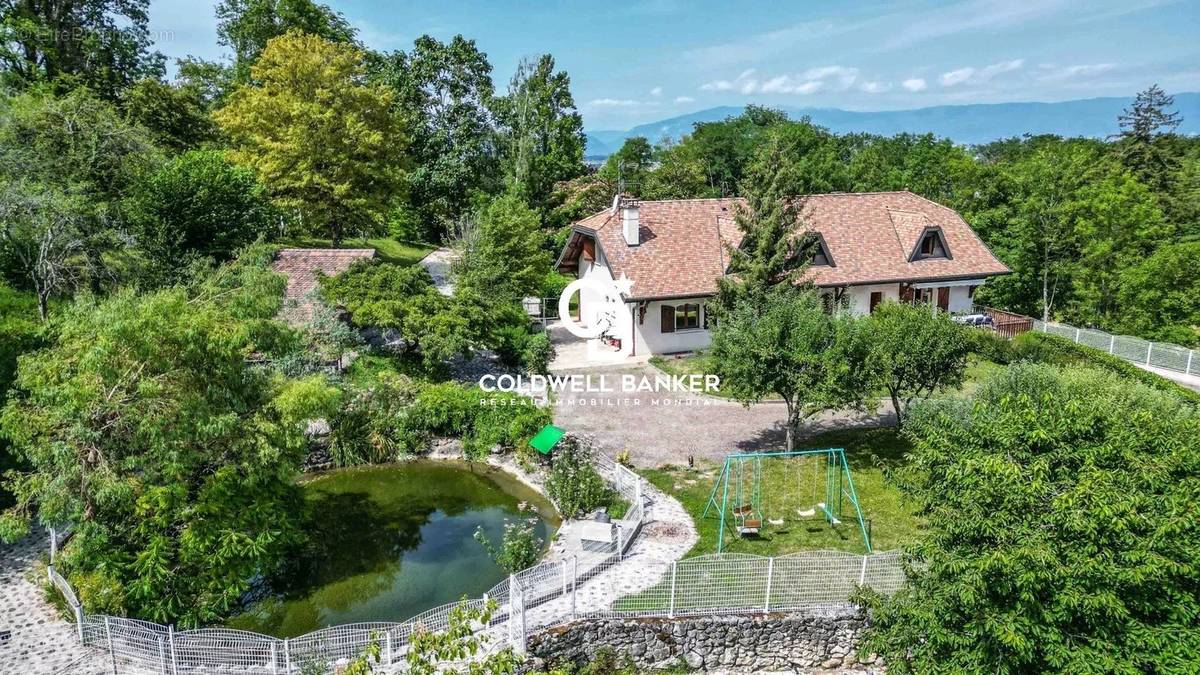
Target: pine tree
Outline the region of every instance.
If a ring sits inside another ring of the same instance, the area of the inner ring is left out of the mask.
[[[1174,104],[1174,99],[1155,84],[1143,91],[1138,93],[1131,107],[1117,118],[1121,129],[1119,136],[1122,160],[1126,167],[1145,184],[1163,194],[1167,192],[1178,161],[1160,139],[1165,135],[1173,133],[1182,121],[1181,114],[1170,109]]]
[[[785,144],[774,136],[763,149],[749,169],[742,191],[746,196],[746,205],[736,210],[734,223],[722,224],[721,227],[735,227],[743,233],[740,245],[729,249],[728,275],[718,281],[717,312],[730,311],[738,301],[760,302],[770,291],[783,284],[795,284],[804,266],[803,253],[807,239],[796,235],[802,229],[803,199],[787,194],[786,168],[789,164]]]

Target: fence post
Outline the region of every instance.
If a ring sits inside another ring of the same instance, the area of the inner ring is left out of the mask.
[[[285,672],[290,673],[291,671],[290,646],[290,639],[285,638],[283,643],[284,645]]]
[[[765,614],[769,613],[769,604],[771,592],[773,576],[773,567],[774,559],[773,557],[769,559],[768,568],[768,573],[764,603],[763,613]]]
[[[865,582],[865,576],[868,558],[868,555],[863,555],[862,563],[860,573],[859,586],[862,586]]]
[[[1195,355],[1195,350],[1189,350],[1188,355],[1187,363],[1186,364],[1184,374],[1190,374],[1193,359],[1194,353]]]
[[[104,620],[107,646],[110,654],[113,675],[118,675],[116,655],[112,638],[110,622],[110,618],[105,615]]]
[[[73,610],[76,620],[78,636],[82,644],[84,640],[83,623],[83,614],[81,605],[74,605]]]
[[[618,561],[623,560],[623,546],[621,534],[621,529],[619,525],[614,525],[616,532],[617,547]]]
[[[1153,342],[1149,342],[1147,348],[1146,365],[1150,366],[1151,362],[1151,356],[1152,352]]]
[[[1079,328],[1075,328],[1075,333],[1074,342],[1079,343],[1080,341],[1080,334],[1081,332]]]
[[[562,593],[564,596],[567,592],[567,561],[564,559],[561,564],[561,575]]]
[[[509,642],[516,649],[516,637],[515,632],[517,603],[516,594],[519,587],[517,583],[514,575],[510,574],[509,579],[509,603],[508,632]]]
[[[1109,355],[1114,354],[1115,346],[1115,335],[1110,334],[1110,342],[1108,350]]]
[[[174,635],[173,625],[168,625],[168,643],[173,675],[177,675],[178,671],[177,658]]]
[[[572,556],[572,571],[571,594],[571,618],[575,619],[577,615],[577,599],[576,601],[578,579],[577,570],[577,556]]]
[[[50,541],[50,562],[52,565],[55,560],[57,552],[57,534],[54,527],[49,527]]]
[[[271,670],[274,675],[278,675],[278,642],[271,642]]]
[[[668,615],[669,618],[674,618],[674,613],[676,594],[677,570],[677,561],[672,562],[671,582],[670,599]]]
[[[168,675],[166,656],[164,648],[163,640],[161,636],[157,636],[156,641],[158,649],[159,659],[161,669],[164,675]]]
[[[389,629],[385,634],[385,664],[390,666],[393,662],[393,656],[392,635]],[[486,599],[485,604],[486,606]]]

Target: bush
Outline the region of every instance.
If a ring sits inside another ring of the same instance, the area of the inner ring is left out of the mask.
[[[535,536],[534,532],[537,519],[532,518],[515,522],[506,522],[500,545],[496,547],[486,536],[481,528],[476,530],[474,537],[503,570],[510,574],[524,570],[534,565],[541,556],[544,540]]]
[[[969,332],[972,341],[971,352],[981,358],[998,364],[1005,365],[1012,362],[1016,358],[1012,340],[1001,336],[994,331],[983,329],[976,329]]]
[[[343,406],[330,420],[330,455],[336,465],[346,466],[394,461],[420,448],[425,435],[411,427],[407,420],[408,412],[415,394],[415,388],[407,378],[399,375],[381,378],[372,388],[350,388]]]
[[[554,450],[551,469],[545,483],[547,495],[552,499],[562,516],[569,519],[603,506],[609,506],[616,502],[616,494],[593,467],[591,451],[574,439],[564,439]]]
[[[537,333],[529,336],[526,342],[522,358],[522,362],[527,372],[535,374],[549,374],[549,365],[555,355],[555,350],[546,333]]]
[[[1107,371],[1167,393],[1192,404],[1200,405],[1200,393],[1190,390],[1151,372],[1144,370],[1121,358],[1056,335],[1031,331],[1018,335],[1012,342],[1014,359],[1053,365],[1083,365]]]
[[[536,406],[531,399],[517,394],[502,392],[484,392],[475,387],[449,383],[428,385],[418,394],[408,416],[408,424],[412,430],[436,436],[461,436],[467,457],[480,457],[496,446],[523,451],[530,438],[553,419],[549,409]]]

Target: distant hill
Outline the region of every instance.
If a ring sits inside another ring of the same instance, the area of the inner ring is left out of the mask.
[[[1048,103],[1034,102],[952,105],[906,110],[862,112],[830,108],[782,108],[793,120],[807,115],[812,121],[837,133],[865,132],[886,135],[930,132],[963,144],[977,144],[1014,136],[1048,133],[1066,136],[1105,137],[1118,132],[1117,117],[1132,102],[1132,97],[1107,97]],[[625,131],[607,130],[587,132],[587,157],[594,159],[605,157],[618,150],[627,137],[643,136],[656,143],[664,138],[676,139],[691,131],[695,123],[721,120],[741,113],[743,107],[721,106],[637,126]],[[1179,133],[1200,134],[1200,92],[1175,94],[1175,108],[1184,118]]]

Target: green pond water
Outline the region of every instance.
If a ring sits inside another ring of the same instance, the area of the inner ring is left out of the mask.
[[[458,462],[418,460],[401,464],[339,470],[319,474],[304,483],[305,496],[313,510],[308,544],[293,555],[283,570],[257,588],[247,609],[226,622],[230,627],[290,638],[329,625],[368,621],[402,621],[428,609],[466,596],[479,597],[506,576],[472,536],[479,526],[497,543],[507,521],[535,517],[537,535],[546,540],[559,523],[552,506],[542,497],[500,470]],[[521,501],[536,508],[536,513],[518,508]]]

